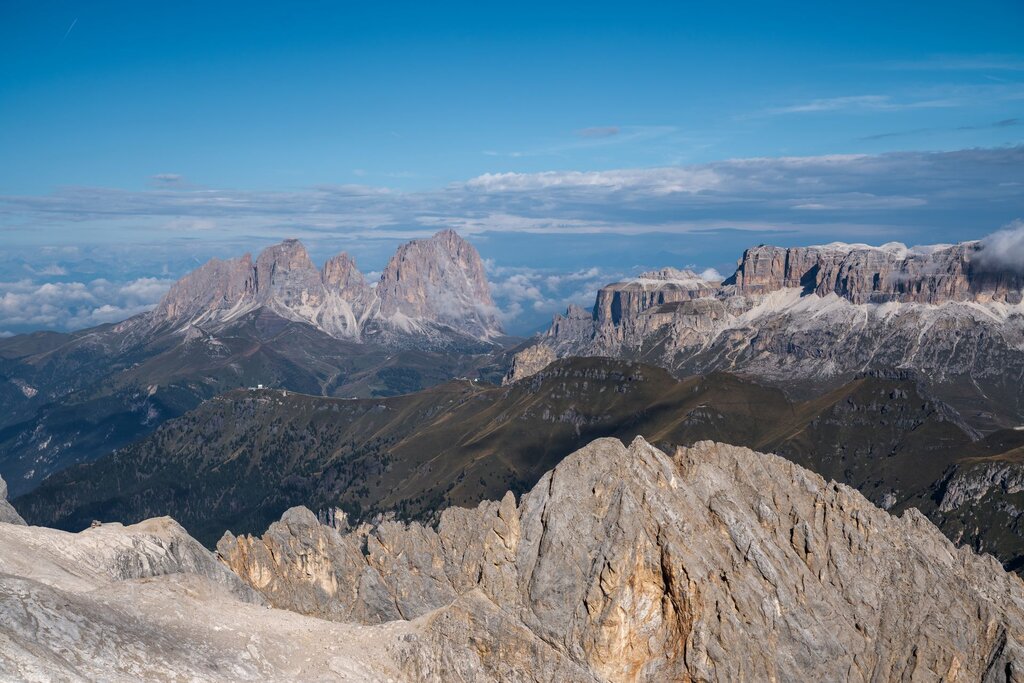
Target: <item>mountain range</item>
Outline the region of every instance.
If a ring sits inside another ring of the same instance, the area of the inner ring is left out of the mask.
[[[879,247],[837,243],[816,247],[782,248],[762,245],[745,251],[734,273],[723,281],[706,280],[693,272],[667,268],[601,288],[591,311],[575,306],[556,318],[546,333],[514,361],[508,382],[526,376],[552,358],[583,355],[629,358],[661,365],[682,376],[727,370],[767,382],[797,396],[815,396],[870,370],[906,369],[916,371],[932,392],[956,409],[970,425],[984,432],[1024,425],[1024,311],[1024,272],[987,251],[981,242],[910,248],[896,242]]]
[[[239,387],[263,385],[328,396],[384,396],[410,392],[459,376],[500,377],[505,367],[496,364],[508,339],[503,337],[478,252],[451,230],[402,245],[372,287],[345,253],[334,257],[318,270],[301,244],[292,239],[266,249],[254,260],[248,255],[230,261],[212,260],[176,282],[155,309],[122,322],[67,334],[42,332],[0,340],[0,395],[9,409],[0,418],[0,475],[7,477],[13,496],[29,490],[48,475],[74,463],[90,461],[145,435],[167,419],[178,416],[214,395]]]

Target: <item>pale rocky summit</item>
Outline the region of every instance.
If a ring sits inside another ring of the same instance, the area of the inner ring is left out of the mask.
[[[537,343],[551,348],[558,357],[581,355],[621,357],[659,364],[683,376],[722,370],[737,372],[798,392],[816,392],[835,386],[862,371],[896,368],[915,370],[941,398],[953,404],[976,427],[987,430],[1024,424],[1024,397],[1019,390],[1019,379],[1024,373],[1024,273],[990,267],[981,243],[909,249],[900,243],[874,247],[838,244],[788,249],[764,245],[745,251],[734,274],[723,282],[706,281],[688,271],[662,271],[606,286],[599,292],[592,313],[575,308],[558,317]],[[973,395],[964,386],[979,387]]]
[[[446,509],[437,529],[392,521],[347,531],[320,524],[308,510],[293,509],[261,538],[225,536],[217,549],[222,558],[273,605],[337,620],[369,624],[408,619],[419,629],[397,656],[404,670],[416,679],[622,681],[709,680],[915,680],[992,681],[1019,680],[1024,662],[1024,585],[993,559],[953,545],[914,509],[897,518],[875,507],[852,489],[823,479],[781,458],[705,441],[669,456],[638,438],[628,449],[616,440],[602,438],[564,460],[517,503],[511,494],[473,509]]]
[[[501,332],[481,259],[475,248],[452,230],[445,230],[426,240],[415,240],[400,247],[383,272],[377,288],[382,318],[398,321],[432,320],[481,338],[497,337]]]
[[[561,462],[517,503],[512,494],[472,509],[450,508],[435,528],[389,521],[350,530],[341,513],[328,514],[329,526],[303,507],[292,509],[261,538],[224,536],[216,558],[167,517],[132,526],[101,524],[78,534],[0,523],[0,680],[389,681],[616,681],[851,680],[1013,681],[1021,679],[1024,584],[990,557],[956,548],[915,510],[894,518],[852,491],[775,456],[705,441],[669,456],[638,438],[627,448],[615,439],[597,440]]]
[[[175,283],[150,315],[152,321],[161,323],[187,320],[200,322],[210,317],[221,315],[229,311],[254,292],[256,283],[251,256],[247,254],[240,258],[228,260],[213,259],[183,277]]]
[[[449,229],[428,239],[416,240],[401,246],[384,271],[375,288],[370,286],[349,255],[343,253],[331,258],[318,271],[301,242],[291,239],[263,250],[255,261],[249,256],[227,261],[213,260],[177,281],[154,311],[144,316],[145,324],[186,329],[199,327],[216,329],[257,310],[267,310],[284,319],[308,323],[337,338],[359,340],[369,331],[376,341],[394,342],[404,337],[437,338],[449,330],[454,334],[486,341],[502,334],[481,260],[475,248]]]
[[[10,504],[7,499],[7,486],[5,481],[0,476],[0,523],[17,524],[24,526],[25,522],[15,509]]]

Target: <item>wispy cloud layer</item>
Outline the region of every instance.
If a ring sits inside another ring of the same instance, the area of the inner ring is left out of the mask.
[[[792,105],[771,109],[767,113],[778,114],[822,112],[831,112],[845,110],[891,111],[913,109],[954,107],[959,106],[959,100],[950,98],[940,99],[906,100],[900,101],[886,95],[857,95],[818,99]]]
[[[489,173],[430,192],[400,192],[360,185],[320,186],[302,190],[269,192],[185,188],[132,191],[104,188],[64,188],[48,195],[0,196],[0,226],[14,243],[65,242],[72,232],[76,242],[89,242],[91,229],[129,241],[150,241],[199,232],[227,236],[418,236],[447,225],[473,233],[504,231],[568,233],[605,232],[689,232],[720,228],[779,229],[818,234],[857,225],[880,235],[907,226],[944,228],[1000,225],[1024,214],[1024,147],[953,151],[737,159],[697,165],[598,171],[554,171],[535,173]]]

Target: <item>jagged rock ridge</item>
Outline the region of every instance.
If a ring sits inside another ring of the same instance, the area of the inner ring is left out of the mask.
[[[628,449],[616,440],[599,440],[563,461],[517,504],[511,494],[473,509],[447,509],[437,529],[391,522],[347,531],[343,519],[325,527],[307,509],[292,510],[262,538],[225,536],[217,549],[226,562],[274,605],[338,620],[373,624],[399,618],[432,625],[434,636],[416,658],[449,664],[451,677],[505,680],[509,669],[530,680],[660,681],[665,680],[1017,680],[1024,654],[1018,639],[1024,624],[1024,583],[1005,573],[993,558],[956,548],[914,509],[893,518],[847,487],[829,482],[781,458],[705,441],[669,456],[638,438]],[[437,653],[437,649],[466,648],[466,652]]]
[[[1024,273],[992,267],[981,243],[909,249],[899,243],[874,247],[838,244],[786,249],[764,245],[745,251],[734,274],[722,283],[703,280],[694,273],[663,271],[601,288],[591,313],[575,307],[558,317],[537,343],[549,347],[557,356],[590,355],[635,358],[655,363],[684,375],[721,370],[739,371],[796,391],[818,391],[866,370],[897,368],[916,369],[940,395],[983,431],[1024,423],[1024,397],[1018,389],[1024,376]]]
[[[310,323],[335,337],[359,340],[367,330],[419,335],[436,333],[435,328],[446,328],[484,341],[502,334],[480,257],[475,248],[450,229],[428,238],[407,243],[391,258],[375,288],[370,286],[351,258],[343,253],[328,260],[321,271],[316,268],[300,241],[291,239],[263,250],[254,263],[250,255],[227,261],[213,260],[179,280],[146,320],[152,326],[169,325],[180,328],[228,323],[258,309],[268,310],[286,319]]]

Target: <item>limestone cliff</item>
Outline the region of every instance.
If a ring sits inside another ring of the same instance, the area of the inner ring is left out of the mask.
[[[424,319],[438,322],[466,332],[476,337],[485,338],[501,333],[481,259],[475,248],[452,230],[444,230],[428,240],[415,240],[400,247],[383,272],[377,288],[382,318],[394,320],[398,326]]]
[[[553,350],[543,345],[533,345],[514,355],[509,369],[502,381],[502,385],[507,385],[526,377],[530,377],[541,371],[557,358]]]
[[[761,246],[746,250],[731,281],[743,292],[764,293],[790,287],[800,287],[823,296],[834,293],[856,303],[909,302],[939,304],[949,301],[1003,301],[1013,304],[1020,303],[1024,280],[1024,273],[994,270],[982,265],[976,257],[983,247],[976,241],[950,246],[946,244],[914,251],[897,242],[877,247],[836,243],[819,247],[782,248],[771,246]]]
[[[164,518],[129,526],[107,524],[75,534],[44,528],[0,524],[0,681],[96,681],[132,683],[139,681],[395,681],[408,679],[387,649],[405,643],[409,633],[417,634],[414,625],[375,629],[332,623],[266,607],[258,596],[172,520]]]

